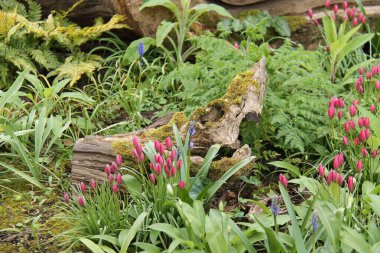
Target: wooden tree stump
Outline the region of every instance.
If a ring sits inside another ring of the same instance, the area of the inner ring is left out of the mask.
[[[194,121],[196,128],[196,133],[192,138],[194,145],[192,155],[204,156],[212,144],[217,144],[234,149],[240,148],[240,143],[238,139],[240,125],[243,119],[258,121],[262,110],[264,97],[266,90],[266,80],[265,57],[261,61],[256,64],[250,69],[236,76],[229,85],[226,94],[222,97],[211,102],[207,106],[199,108],[193,112],[189,118],[182,112],[167,116],[159,120],[147,128],[134,132],[105,137],[97,136],[89,136],[78,140],[74,146],[72,165],[72,179],[75,181],[87,181],[91,179],[101,180],[105,177],[104,167],[115,159],[116,154],[121,154],[126,162],[134,162],[131,154],[132,146],[131,140],[134,135],[138,136],[142,143],[157,139],[162,141],[168,136],[173,137],[172,129],[174,123],[179,128],[182,136],[186,135],[190,121]]]

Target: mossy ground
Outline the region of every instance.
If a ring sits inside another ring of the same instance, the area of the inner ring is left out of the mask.
[[[55,237],[60,233],[69,229],[71,225],[63,220],[55,218],[62,210],[62,205],[60,193],[53,189],[41,191],[32,187],[23,181],[13,180],[12,183],[1,184],[20,193],[16,193],[8,190],[0,187],[0,252],[58,252],[63,250]],[[40,216],[36,226],[32,226],[33,219]]]

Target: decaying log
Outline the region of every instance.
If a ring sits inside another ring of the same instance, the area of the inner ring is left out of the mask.
[[[121,154],[126,162],[132,160],[131,152],[132,148],[131,140],[134,135],[138,136],[142,143],[148,141],[157,139],[162,141],[168,136],[173,136],[172,129],[174,123],[179,128],[182,136],[186,135],[190,121],[194,121],[196,128],[196,132],[192,139],[194,143],[193,155],[204,156],[209,148],[214,144],[218,144],[235,150],[241,147],[238,138],[240,125],[243,119],[258,121],[262,110],[264,97],[266,90],[266,80],[265,57],[250,69],[236,76],[230,83],[224,96],[211,102],[206,106],[196,110],[191,114],[190,118],[186,117],[184,113],[176,113],[157,122],[152,126],[135,132],[104,137],[98,136],[88,136],[82,139],[78,140],[74,146],[74,150],[72,164],[72,177],[74,181],[84,180],[88,180],[92,178],[100,180],[104,179],[104,169],[105,165],[113,161],[116,154]],[[235,162],[239,160],[243,153],[249,152],[244,148],[235,156],[231,158],[231,162]],[[219,167],[229,162],[223,159],[215,162]]]

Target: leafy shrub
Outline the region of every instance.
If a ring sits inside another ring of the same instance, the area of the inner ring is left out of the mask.
[[[0,46],[1,50],[0,59],[0,67],[2,82],[1,87],[7,87],[12,81],[16,70],[22,70],[26,69],[35,73],[39,71],[51,71],[48,76],[57,76],[58,79],[71,78],[70,84],[71,86],[78,81],[83,74],[91,74],[96,69],[100,67],[99,62],[101,58],[95,55],[89,56],[84,56],[79,47],[88,41],[96,38],[106,31],[113,29],[118,29],[127,27],[121,23],[125,19],[121,16],[116,15],[112,17],[110,21],[104,24],[101,20],[97,20],[94,26],[82,28],[75,24],[68,21],[66,17],[73,8],[68,11],[56,12],[52,13],[44,20],[41,19],[41,9],[39,5],[31,0],[27,1],[28,8],[23,4],[13,0],[0,2],[0,20],[6,20],[1,23],[0,32]]]

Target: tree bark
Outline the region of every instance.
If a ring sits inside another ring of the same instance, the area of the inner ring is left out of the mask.
[[[131,141],[133,136],[137,135],[142,143],[157,139],[163,141],[167,135],[173,137],[172,128],[175,123],[179,129],[182,136],[186,135],[190,122],[194,120],[196,128],[196,132],[192,139],[194,143],[194,148],[192,151],[192,155],[204,156],[210,147],[214,144],[219,144],[234,150],[240,148],[240,143],[238,139],[240,126],[241,122],[245,119],[258,121],[262,110],[264,98],[266,90],[266,81],[267,75],[265,67],[265,58],[256,64],[250,69],[236,76],[229,85],[226,94],[222,97],[209,103],[207,106],[200,108],[193,112],[189,119],[182,113],[176,113],[163,118],[146,128],[135,132],[104,137],[100,136],[89,136],[78,140],[74,146],[71,175],[74,181],[89,181],[90,179],[103,180],[105,175],[104,171],[105,165],[114,161],[116,154],[121,154],[126,163],[134,162],[131,153],[132,148]]]

